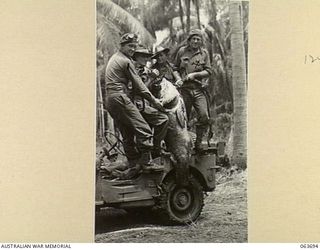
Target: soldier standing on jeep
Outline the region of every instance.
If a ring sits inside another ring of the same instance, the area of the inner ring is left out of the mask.
[[[204,83],[211,73],[211,69],[209,61],[208,51],[202,48],[203,39],[201,30],[197,29],[190,31],[187,41],[188,45],[180,48],[177,53],[174,63],[178,70],[184,82],[180,89],[186,108],[188,118],[189,120],[192,107],[194,107],[197,114],[196,135],[196,139],[195,148],[196,152],[203,152],[202,139],[208,128],[209,124],[209,116],[207,99],[204,87]]]
[[[167,133],[169,120],[167,115],[159,111],[151,106],[148,101],[132,92],[132,99],[135,104],[144,118],[150,126],[154,129],[153,144],[154,145],[152,153],[152,158],[156,158],[160,156],[163,152],[161,148],[161,141],[164,140]],[[148,88],[148,84],[150,81],[150,77],[151,69],[146,67],[147,62],[151,59],[152,54],[148,50],[144,48],[139,48],[134,52],[133,58],[135,62],[135,66],[138,73],[141,78]]]
[[[130,91],[130,81],[132,84],[132,88],[140,95],[150,102],[158,110],[164,110],[159,100],[158,100],[153,96],[137,74],[131,58],[134,53],[138,43],[137,35],[127,33],[122,36],[120,40],[120,49],[110,59],[106,68],[106,72],[105,76],[106,82],[106,91],[107,95],[106,100],[106,106],[108,111],[114,120],[123,138],[123,144],[125,152],[129,162],[129,168],[126,176],[128,179],[134,177],[140,172],[141,168],[146,169],[152,166],[151,162],[152,138],[153,135],[151,129],[148,124],[142,116],[136,106],[133,104],[128,95]]]

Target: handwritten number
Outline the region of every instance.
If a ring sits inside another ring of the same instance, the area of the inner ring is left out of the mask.
[[[309,57],[309,62],[312,63],[317,62],[315,61],[320,61],[320,57],[319,56],[315,57],[311,55],[305,55],[305,58],[304,63],[307,64],[308,63],[308,59]]]

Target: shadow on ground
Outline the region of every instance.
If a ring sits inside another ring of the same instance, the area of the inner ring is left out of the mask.
[[[136,228],[136,227],[157,225],[159,224],[150,214],[141,212],[141,213],[136,212],[128,213],[123,209],[105,208],[100,210],[100,212],[96,212],[95,234],[107,233],[109,232],[131,228]]]

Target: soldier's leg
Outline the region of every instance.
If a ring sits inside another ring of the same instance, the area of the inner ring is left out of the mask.
[[[203,136],[204,136],[207,130],[209,122],[208,105],[206,98],[203,92],[199,89],[198,90],[194,90],[194,107],[196,111],[197,115],[196,134],[196,141],[195,146],[196,150],[201,151],[203,150],[202,143]]]
[[[157,157],[160,153],[161,149],[161,142],[165,137],[167,133],[169,122],[168,116],[165,114],[160,112],[154,108],[150,106],[146,106],[144,110],[141,113],[142,115],[150,126],[154,128],[153,145],[154,145],[153,152],[153,157]]]
[[[134,133],[136,137],[136,141],[137,147],[140,152],[149,151],[152,146],[152,137],[153,135],[150,127],[134,104],[130,101],[130,103],[127,103],[124,110],[123,115],[123,121],[127,126],[131,128]]]
[[[190,120],[190,116],[193,103],[193,101],[192,90],[184,89],[182,87],[181,92],[180,92],[184,102],[186,110],[188,121]]]
[[[122,110],[124,105],[123,100],[119,95],[115,96],[111,96],[107,97],[106,102],[106,107],[111,116],[114,120],[116,126],[119,130],[122,136],[124,150],[129,163],[129,165],[134,165],[136,161],[140,158],[140,154],[137,149],[136,146],[134,139],[134,131],[123,122],[122,112],[119,112],[119,110]]]
[[[112,117],[125,128],[124,132],[127,138],[128,136],[127,132],[132,132],[129,138],[132,138],[134,135],[136,139],[136,146],[138,150],[142,155],[149,152],[152,148],[152,132],[149,126],[142,116],[139,111],[136,107],[126,95],[119,95],[112,98],[108,98],[107,108]],[[133,141],[130,140],[129,143]]]
[[[123,147],[130,166],[134,166],[139,159],[141,155],[139,151],[138,153],[134,139],[134,131],[120,121],[115,120],[116,125],[120,131],[121,135],[122,135]]]

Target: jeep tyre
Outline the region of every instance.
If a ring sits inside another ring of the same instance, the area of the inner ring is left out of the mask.
[[[162,188],[160,198],[159,196],[158,211],[160,216],[163,221],[170,224],[187,224],[193,222],[198,218],[201,213],[203,207],[204,193],[201,185],[195,177],[190,177],[189,186],[180,186],[176,184],[175,179],[171,176],[162,184]]]

